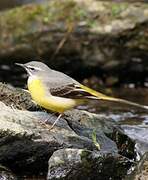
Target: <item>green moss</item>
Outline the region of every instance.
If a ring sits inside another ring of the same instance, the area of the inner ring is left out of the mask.
[[[98,142],[97,141],[96,129],[94,129],[92,133],[92,138],[94,145],[98,148],[96,149],[100,150],[100,146]]]
[[[128,9],[128,4],[126,3],[113,3],[111,7],[111,12],[112,16],[116,16],[120,15],[121,11],[122,13],[127,7]]]
[[[103,7],[104,9],[102,13],[101,7],[97,12],[88,10],[88,8],[78,3],[73,0],[54,0],[49,2],[45,4],[41,4],[35,5],[37,4],[26,5],[21,7],[15,8],[9,11],[3,12],[0,18],[0,26],[4,28],[0,28],[1,37],[0,41],[4,41],[8,40],[16,43],[17,41],[22,42],[26,41],[26,37],[32,35],[36,35],[35,33],[43,32],[44,29],[48,31],[52,26],[53,28],[55,24],[61,30],[67,29],[71,24],[75,26],[77,23],[84,22],[87,27],[91,29],[91,28],[100,27],[114,19],[119,17],[121,13],[130,5],[126,3],[114,3],[102,2],[98,2],[98,6]]]
[[[90,174],[91,171],[92,173],[92,168],[93,170],[96,166],[98,171],[100,170],[98,169],[100,169],[102,165],[101,165],[103,161],[103,156],[99,155],[101,156],[96,156],[96,158],[93,154],[93,152],[85,150],[83,150],[81,154],[81,159],[82,163],[83,171],[85,174]]]
[[[41,10],[42,10],[42,7],[40,6],[25,6],[27,7],[17,8],[16,8],[7,12],[2,16],[4,17],[0,19],[0,21],[3,25],[3,27],[5,30],[5,35],[7,35],[6,33],[10,34],[10,31],[12,36],[13,34],[13,41],[15,41],[19,39],[19,37],[25,35],[26,32],[31,31],[33,30],[33,26],[32,22],[33,20],[37,20]]]
[[[82,163],[85,171],[85,173],[89,173],[91,169],[92,163],[91,162],[91,158],[88,156],[91,156],[91,152],[87,151],[83,150],[85,151],[82,151],[81,156]]]
[[[40,28],[41,30],[46,26],[51,27],[55,24],[58,24],[60,21],[65,28],[69,27],[69,24],[76,24],[81,21],[85,21],[87,26],[88,25],[91,29],[92,28],[98,25],[99,21],[95,19],[95,20],[91,17],[89,13],[86,9],[79,6],[79,4],[72,0],[64,0],[60,1],[56,0],[50,2],[46,4],[36,5],[30,5],[16,8],[9,11],[6,11],[0,19],[1,24],[2,26],[5,30],[5,35],[4,35],[6,39],[7,35],[7,34],[12,35],[13,41],[24,41],[23,37],[26,36],[25,32],[29,33],[27,35],[36,33],[35,32],[35,31],[39,32]],[[111,9],[112,14],[113,16],[117,15],[126,8],[126,5],[122,3],[122,4],[118,3],[118,4],[113,3]]]
[[[47,4],[37,5],[30,5],[13,9],[3,14],[3,18],[0,18],[0,21],[2,26],[5,30],[5,39],[7,35],[7,33],[13,35],[13,41],[21,41],[20,37],[26,36],[26,31],[28,34],[32,34],[36,31],[38,31],[43,28],[44,28],[45,25],[51,26],[58,23],[58,22],[62,22],[66,28],[71,23],[77,23],[78,20],[82,19],[86,16],[86,12],[79,7],[77,5],[73,0],[69,1],[64,0],[62,1],[51,1],[51,2]]]

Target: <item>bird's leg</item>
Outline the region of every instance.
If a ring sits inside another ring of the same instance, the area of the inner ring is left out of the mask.
[[[59,114],[59,115],[55,121],[52,125],[50,129],[51,130],[55,125],[56,124],[63,114]]]
[[[45,120],[44,123],[48,123],[48,121],[57,113],[55,112],[53,113],[52,113],[50,117]]]

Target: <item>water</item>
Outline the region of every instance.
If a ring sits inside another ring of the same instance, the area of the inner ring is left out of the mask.
[[[95,101],[96,102],[92,102],[87,106],[88,110],[94,113],[98,113],[110,120],[111,119],[120,125],[124,131],[125,134],[127,135],[136,142],[136,149],[141,155],[148,151],[148,110],[146,110],[122,104],[117,103],[113,103],[103,102],[99,103]],[[116,97],[118,97],[133,101],[144,105],[148,105],[148,89],[146,88],[137,88],[139,89],[132,88],[134,89],[128,88],[118,88],[113,90],[114,93]]]

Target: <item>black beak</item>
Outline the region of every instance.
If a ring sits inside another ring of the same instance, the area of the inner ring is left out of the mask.
[[[22,67],[26,70],[29,75],[31,75],[31,73],[28,67],[24,64],[18,63],[14,63],[17,65]]]
[[[18,63],[14,63],[17,65],[22,67],[26,69],[27,68],[25,64]]]

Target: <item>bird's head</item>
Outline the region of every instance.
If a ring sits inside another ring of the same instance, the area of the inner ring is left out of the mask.
[[[40,74],[51,71],[51,69],[45,64],[41,62],[37,61],[33,61],[23,64],[19,63],[15,63],[15,64],[24,68],[27,72],[29,76],[33,76],[39,74],[37,73],[42,73]]]

